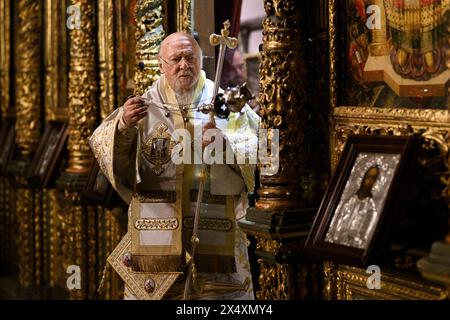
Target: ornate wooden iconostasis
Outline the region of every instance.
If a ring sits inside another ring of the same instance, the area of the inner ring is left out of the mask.
[[[131,94],[143,92],[159,75],[156,57],[161,42],[166,34],[179,30],[189,31],[190,25],[190,1],[142,0],[17,1],[1,0],[0,5],[0,26],[1,142],[4,147],[1,153],[0,206],[0,230],[2,283],[0,293],[0,298],[81,299],[123,299],[123,284],[118,275],[106,266],[106,259],[125,233],[127,221],[126,207],[107,184],[93,158],[87,140],[98,124]]]
[[[256,237],[256,254],[259,266],[258,277],[259,287],[256,293],[257,299],[444,299],[448,297],[448,275],[434,273],[439,267],[446,268],[444,250],[431,252],[433,258],[429,258],[431,244],[434,250],[448,248],[443,241],[448,233],[449,100],[448,87],[448,2],[431,2],[430,8],[415,8],[415,1],[401,19],[417,21],[417,15],[424,10],[431,19],[427,31],[420,35],[424,40],[417,42],[424,47],[416,50],[416,42],[408,42],[407,29],[395,26],[394,21],[402,11],[385,5],[390,1],[320,1],[310,4],[287,1],[264,1],[266,16],[264,23],[260,77],[262,128],[280,129],[280,170],[274,176],[261,176],[260,198],[240,224],[247,233]],[[330,251],[318,259],[305,248],[305,240],[311,232],[311,223],[324,192],[324,185],[329,178],[327,168],[329,163],[333,175],[348,137],[355,134],[377,136],[406,136],[415,135],[422,138],[419,157],[420,189],[410,196],[411,204],[406,210],[415,227],[401,225],[380,263],[382,272],[381,289],[369,289],[367,283],[371,274],[360,268],[328,261],[335,253]],[[369,29],[371,6],[379,8],[380,27]],[[329,154],[329,162],[321,162],[317,155]],[[323,65],[329,65],[330,75],[322,73]],[[428,31],[439,37],[429,37]],[[329,145],[329,152],[322,150]],[[289,122],[291,115],[295,123]],[[329,131],[318,129],[328,127]],[[325,89],[329,87],[329,97]]]
[[[401,13],[390,1],[326,0],[310,1],[264,0],[263,36],[259,54],[259,98],[261,127],[268,130],[269,141],[280,133],[279,172],[260,176],[259,199],[239,224],[252,240],[250,251],[256,299],[348,299],[369,298],[392,299],[402,298],[441,299],[448,297],[448,290],[425,269],[417,270],[416,261],[427,257],[431,243],[444,239],[445,231],[432,233],[441,216],[429,214],[416,234],[420,234],[419,245],[396,244],[389,249],[381,290],[366,289],[367,270],[311,256],[305,249],[305,243],[329,181],[350,135],[416,135],[423,137],[420,161],[426,188],[420,209],[448,213],[450,176],[449,171],[450,94],[448,90],[449,48],[447,24],[442,20],[429,22],[440,37],[424,37],[422,56],[413,56],[401,28],[394,23]],[[87,139],[99,123],[131,94],[140,94],[159,77],[157,54],[163,38],[173,31],[195,32],[203,49],[204,66],[208,74],[214,73],[214,50],[208,43],[209,34],[215,31],[214,1],[185,0],[70,0],[20,1],[0,0],[0,67],[1,117],[0,144],[5,147],[0,153],[0,252],[2,275],[18,279],[18,290],[0,289],[0,297],[21,298],[122,299],[123,284],[111,268],[106,267],[106,259],[126,232],[126,206],[118,200],[104,180],[91,154]],[[370,5],[380,6],[380,27],[370,31],[366,23],[370,15],[367,10]],[[449,12],[449,2],[444,0],[430,14]]]
[[[118,206],[109,210],[95,202],[87,202],[82,196],[94,164],[87,139],[98,124],[134,90],[135,48],[135,1],[53,1],[6,1],[1,1],[1,46],[2,128],[14,120],[15,147],[3,154],[1,188],[1,261],[3,274],[18,277],[20,288],[6,286],[1,293],[6,298],[26,298],[119,299],[122,293],[121,284],[117,275],[104,269],[106,258],[122,237],[126,227],[126,211]],[[9,134],[7,129],[2,139],[3,146],[8,140]],[[57,128],[68,128],[63,132]]]
[[[330,134],[331,166],[335,169],[345,143],[349,136],[354,134],[407,136],[414,135],[421,137],[421,153],[419,157],[421,182],[425,187],[419,190],[421,200],[411,197],[415,207],[407,210],[410,216],[415,216],[421,227],[410,229],[397,240],[389,251],[392,258],[386,269],[380,290],[369,290],[365,284],[369,275],[365,270],[332,263],[325,263],[325,293],[329,298],[348,299],[370,298],[391,299],[448,299],[448,279],[441,277],[439,282],[433,282],[438,278],[428,275],[426,280],[422,275],[428,273],[416,262],[428,256],[432,242],[444,241],[448,225],[449,147],[450,118],[448,112],[450,105],[449,82],[449,2],[433,1],[426,3],[385,1],[329,0],[330,39],[330,97],[331,105]],[[380,24],[371,29],[371,22]],[[371,18],[372,14],[377,14],[377,20]],[[414,235],[415,241],[406,240]],[[411,30],[420,30],[413,35]],[[416,21],[421,21],[418,29]]]

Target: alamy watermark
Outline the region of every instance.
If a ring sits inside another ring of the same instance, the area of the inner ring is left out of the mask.
[[[174,164],[200,164],[205,163],[209,165],[216,164],[259,164],[261,175],[273,175],[277,173],[279,169],[279,129],[260,129],[257,135],[247,133],[238,133],[233,131],[214,129],[209,129],[204,132],[198,132],[197,127],[194,131],[194,139],[188,130],[184,129],[177,129],[171,134],[171,138],[175,145],[171,151],[171,159]],[[151,152],[155,155],[161,155],[161,157],[167,153],[163,148],[169,144],[161,141],[158,146],[158,139],[154,139],[154,146],[152,140]],[[202,140],[211,141],[204,149],[202,145]]]
[[[66,269],[66,273],[71,275],[67,278],[66,285],[69,290],[73,290],[75,289],[80,290],[81,288],[81,268],[77,265],[71,265]]]
[[[68,5],[66,12],[69,16],[66,21],[66,25],[69,30],[80,29],[81,25],[81,11],[79,5],[70,5],[69,7]]]
[[[365,272],[371,275],[367,278],[366,285],[368,289],[377,289],[377,290],[381,289],[381,270],[379,266],[377,265],[370,265]]]
[[[369,30],[380,29],[381,29],[381,8],[377,5],[369,5],[366,10],[367,15],[366,25]]]

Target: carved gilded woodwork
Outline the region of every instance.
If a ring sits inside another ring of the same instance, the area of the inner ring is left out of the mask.
[[[41,46],[42,2],[38,1],[19,0],[17,3],[17,13],[18,17],[16,33],[15,50],[16,79],[15,83],[16,111],[16,140],[17,146],[23,156],[27,156],[34,152],[39,142],[41,126],[40,116],[41,98]]]
[[[70,1],[70,5],[76,5],[80,8],[81,16],[81,20],[80,29],[74,28],[70,31],[70,58],[69,81],[69,137],[68,141],[69,159],[69,166],[66,171],[72,173],[85,173],[89,172],[92,162],[92,157],[88,141],[97,124],[97,92],[98,94],[97,82],[95,52],[96,40],[95,27],[95,1],[89,0]]]
[[[1,259],[4,261],[14,262],[15,250],[16,235],[15,214],[15,207],[13,202],[16,202],[14,197],[15,193],[8,178],[2,177],[0,179],[1,186],[0,195],[1,199],[0,200],[0,230],[1,234],[0,255]]]
[[[1,0],[0,3],[0,106],[1,116],[4,117],[7,113],[10,106],[10,65],[11,67],[10,54],[11,47],[10,36],[11,21],[10,12],[10,0]]]
[[[331,300],[335,297],[336,293],[336,283],[335,279],[336,271],[336,264],[333,263],[328,261],[325,261],[323,267],[323,290],[322,294],[324,299],[329,300]]]
[[[159,78],[159,69],[157,56],[160,45],[165,36],[165,33],[163,23],[163,15],[162,0],[138,0],[136,8],[137,25],[136,32],[136,58],[137,64],[135,74],[135,94],[143,94],[152,83]]]
[[[101,219],[99,219],[99,232],[101,229],[101,234],[105,240],[102,244],[102,257],[100,261],[100,265],[102,270],[101,279],[101,283],[99,287],[100,293],[99,291],[100,296],[104,299],[112,299],[112,276],[110,271],[108,275],[108,264],[106,260],[107,255],[112,251],[111,244],[112,233],[111,232],[112,213],[99,207],[99,209],[101,212]]]
[[[42,1],[17,1],[15,6],[17,14],[15,48],[15,95],[16,115],[17,119],[15,124],[16,132],[16,144],[21,155],[26,158],[30,157],[36,149],[40,138],[41,122],[41,90],[42,86],[41,79],[41,51]],[[40,203],[33,190],[21,188],[17,189],[16,209],[17,229],[17,247],[20,253],[18,257],[19,281],[22,286],[40,285],[42,278],[42,258],[41,254],[42,244],[42,217],[39,211]],[[17,179],[20,186],[25,186],[26,182],[20,175]]]
[[[259,102],[261,106],[261,127],[271,130],[275,129],[279,130],[279,171],[273,176],[261,176],[262,189],[258,192],[261,197],[255,206],[259,209],[266,210],[279,210],[293,208],[298,208],[304,195],[300,189],[304,187],[302,177],[306,163],[305,152],[298,152],[305,144],[305,132],[306,120],[304,82],[305,69],[304,60],[301,54],[301,42],[299,25],[300,17],[298,4],[291,0],[265,0],[264,5],[266,16],[263,22],[263,41],[260,70],[260,91]],[[306,185],[303,192],[307,192]]]
[[[111,210],[107,210],[98,206],[98,237],[100,240],[99,247],[101,248],[101,252],[98,257],[99,261],[98,278],[100,282],[98,288],[99,297],[102,299],[123,299],[123,282],[117,274],[106,260],[110,255],[114,249],[119,243],[126,231],[126,221],[117,217],[124,215],[123,209],[118,207]]]
[[[115,19],[120,19],[117,15],[118,11],[115,11],[113,0],[102,0],[98,2],[98,38],[99,72],[99,78],[100,96],[99,103],[101,119],[105,119],[115,108],[116,87],[115,86],[115,76],[114,31]]]
[[[50,212],[52,224],[50,229],[55,233],[54,238],[51,234],[50,245],[51,266],[50,271],[50,283],[61,288],[67,288],[67,267],[74,264],[73,259],[73,234],[71,233],[73,229],[73,215],[71,214],[71,204],[68,200],[70,199],[67,191],[62,192],[57,190],[49,194],[50,205],[51,207]]]
[[[321,111],[309,109],[307,105],[309,100],[314,101],[306,94],[308,73],[305,62],[307,52],[314,56],[313,50],[304,50],[300,24],[305,10],[303,4],[295,1],[267,0],[263,3],[267,15],[263,22],[263,39],[260,69],[260,94],[259,98],[261,121],[261,127],[269,130],[269,140],[275,131],[279,129],[279,170],[275,175],[261,175],[261,187],[258,191],[260,198],[256,203],[256,208],[248,210],[245,220],[239,224],[246,233],[255,235],[257,249],[256,254],[262,258],[257,261],[260,267],[259,283],[262,289],[256,292],[257,299],[307,299],[319,296],[317,266],[297,258],[301,256],[306,229],[304,222],[300,222],[300,217],[308,222],[311,213],[301,210],[315,202],[318,183],[315,177],[322,168],[313,171],[313,162],[312,144],[314,132],[307,120],[309,118],[319,118]],[[326,12],[324,2],[315,7],[318,20]],[[323,36],[318,35],[317,42],[325,43]],[[325,82],[325,76],[317,76],[318,81]],[[288,257],[296,257],[296,262],[290,262]]]
[[[256,236],[257,244],[257,249],[262,250],[263,250],[270,253],[275,254],[277,253],[281,246],[281,244],[276,240],[268,239],[260,236]]]
[[[34,273],[35,285],[40,286],[42,283],[42,255],[41,251],[43,250],[42,245],[42,237],[43,217],[43,213],[41,209],[40,203],[41,201],[40,197],[40,193],[33,191],[33,202],[31,208],[33,208],[32,220],[32,228],[34,227],[33,239],[34,259]]]
[[[44,95],[46,120],[68,120],[68,59],[65,58],[68,56],[68,30],[66,26],[66,18],[67,0],[44,0],[44,23],[45,33],[44,50],[45,86]]]
[[[365,270],[359,268],[343,265],[337,265],[330,263],[326,263],[324,270],[324,280],[326,285],[335,289],[328,292],[333,296],[328,298],[342,300],[378,299],[383,300],[443,300],[448,298],[448,291],[443,287],[425,280],[416,278],[409,278],[389,272],[382,272],[381,277],[381,289],[370,289],[366,286],[369,275]]]
[[[448,109],[450,105],[450,100],[438,109],[408,109],[404,108],[370,107],[339,105],[341,98],[338,93],[338,89],[342,84],[338,82],[337,73],[338,67],[342,63],[338,48],[344,38],[344,30],[339,30],[337,0],[329,0],[329,36],[330,58],[330,103],[331,107],[330,136],[330,150],[332,170],[334,171],[348,136],[353,134],[376,135],[409,135],[416,134],[424,137],[423,150],[434,150],[444,169],[434,173],[441,182],[441,191],[439,195],[450,201],[449,187],[450,179],[449,149],[450,145],[450,115]],[[364,270],[329,263],[325,263],[324,270],[324,297],[331,299],[355,299],[367,297],[378,299],[444,299],[447,293],[430,285],[422,285],[410,284],[401,276],[395,277],[387,276],[381,290],[368,290],[365,284],[367,277]],[[372,55],[386,54],[386,45],[384,35],[377,31],[372,31],[374,42],[370,49]],[[397,270],[409,271],[416,268],[410,260],[398,257],[394,264]],[[421,165],[426,166],[434,160],[429,158],[425,155],[420,158]],[[377,0],[374,3],[382,3]],[[338,69],[342,72],[346,70]]]
[[[6,178],[1,178],[3,181],[3,192],[2,196],[3,206],[3,215],[4,219],[2,224],[4,230],[2,244],[4,249],[3,254],[4,252],[5,261],[8,261],[13,264],[17,265],[17,241],[16,237],[18,228],[17,229],[16,200],[16,191],[13,187],[10,179]]]
[[[97,269],[98,259],[100,259],[100,254],[97,250],[97,245],[101,238],[97,234],[97,230],[98,225],[96,225],[97,217],[96,207],[85,207],[86,212],[84,213],[86,221],[86,229],[83,231],[86,233],[86,237],[85,242],[82,242],[87,244],[86,256],[87,254],[87,269],[86,273],[87,291],[86,298],[91,299],[95,298],[97,293],[97,289],[99,282],[99,274],[97,273]]]
[[[17,190],[16,211],[16,216],[18,228],[18,232],[16,240],[17,242],[17,247],[20,252],[18,256],[19,282],[23,287],[28,287],[34,284],[35,279],[34,275],[35,268],[34,243],[35,239],[34,237],[33,200],[33,190],[21,188]]]
[[[48,218],[47,222],[48,242],[48,270],[49,278],[48,282],[50,287],[55,287],[57,283],[58,279],[58,266],[60,262],[58,260],[60,255],[58,251],[63,243],[63,234],[60,230],[59,225],[60,221],[58,215],[62,213],[62,210],[58,200],[57,193],[58,191],[55,189],[49,189],[47,195],[47,202]]]
[[[181,31],[191,33],[192,31],[191,9],[191,0],[177,0],[177,31]]]
[[[336,44],[337,30],[336,25],[337,19],[336,0],[329,0],[329,13],[328,11],[329,17],[329,55],[330,59],[329,63],[330,69],[330,81],[329,85],[330,95],[330,106],[333,110],[337,105],[337,51]]]
[[[260,267],[260,272],[258,280],[262,290],[256,291],[256,299],[261,300],[288,300],[288,289],[287,285],[288,281],[288,266],[285,264],[271,264],[266,262],[262,259],[258,259],[258,263]]]
[[[69,239],[70,255],[68,258],[71,260],[66,261],[66,268],[71,265],[76,265],[80,267],[81,273],[81,286],[80,290],[70,290],[70,298],[73,300],[87,299],[88,278],[87,263],[85,256],[86,250],[85,246],[87,240],[85,234],[84,224],[85,220],[84,218],[83,207],[71,204],[73,205],[70,207],[69,218],[70,223],[68,232]],[[70,198],[78,198],[78,195],[74,193],[70,193]]]
[[[83,176],[90,172],[93,159],[88,140],[98,124],[98,102],[100,102],[100,109],[102,116],[107,114],[113,106],[114,92],[114,61],[111,61],[111,45],[113,37],[113,24],[110,20],[112,16],[106,16],[112,13],[112,2],[99,2],[96,8],[97,1],[85,0],[69,2],[78,7],[81,13],[79,29],[76,25],[70,31],[69,105],[69,138],[68,142],[69,158],[69,165],[66,172],[75,176],[82,185]],[[74,265],[79,266],[81,273],[81,290],[70,290],[70,299],[81,299],[92,298],[96,297],[97,275],[97,244],[95,218],[95,210],[90,207],[83,207],[79,205],[81,195],[77,187],[66,186],[64,190],[68,208],[66,216],[62,218],[63,244],[67,251],[63,253],[63,268],[61,278],[67,277],[66,271],[69,266]],[[96,50],[97,42],[99,51],[100,73],[99,84],[97,80]],[[97,30],[97,12],[98,14],[98,35]]]
[[[257,261],[259,265],[260,271],[258,278],[258,282],[260,285],[260,290],[255,292],[256,299],[261,300],[270,300],[282,297],[287,300],[287,294],[286,290],[287,286],[287,266],[267,262],[263,259],[258,259]],[[255,236],[256,242],[256,249],[267,252],[273,255],[277,254],[281,246],[281,244],[276,240],[269,239],[261,236]]]
[[[108,257],[114,249],[120,242],[120,241],[126,232],[126,221],[120,218],[124,213],[122,208],[116,208],[110,211],[105,209],[106,229],[106,249],[105,253]],[[107,281],[107,288],[104,290],[107,291],[110,299],[123,299],[123,282],[120,278],[116,272],[114,272],[105,259],[105,263],[109,268],[108,276]]]
[[[321,277],[322,266],[307,260],[300,262],[299,258],[302,254],[303,240],[294,238],[290,239],[276,240],[257,235],[255,236],[257,252],[263,252],[260,259],[257,260],[260,270],[258,278],[260,289],[254,293],[257,299],[279,299],[284,300],[291,299],[295,300],[314,299],[321,297],[319,285]],[[288,262],[289,257],[296,257],[297,263],[292,262]]]
[[[345,143],[349,135],[354,134],[399,135],[406,135],[419,134],[425,138],[425,145],[438,150],[443,159],[448,159],[450,155],[449,151],[450,145],[450,120],[448,111],[444,110],[396,109],[381,108],[343,107],[338,107],[333,110],[332,116],[331,147],[331,160],[333,171],[336,166]],[[449,173],[449,163],[444,160],[443,164],[448,170],[438,173],[443,184],[442,188],[443,190],[442,195],[450,200],[449,194],[445,192],[448,185]],[[422,159],[422,164],[425,165],[429,159]]]
[[[42,211],[42,239],[41,243],[42,249],[42,268],[41,285],[49,283],[50,270],[49,269],[50,264],[49,255],[49,219],[47,202],[48,194],[48,189],[43,189],[40,195],[41,195],[40,199]]]
[[[97,232],[97,236],[99,240],[98,245],[98,277],[99,281],[98,292],[100,299],[111,299],[111,273],[108,273],[108,265],[106,260],[108,255],[111,251],[110,244],[110,239],[112,236],[110,228],[111,228],[111,217],[109,217],[113,214],[100,206],[96,208],[98,217],[96,226]]]

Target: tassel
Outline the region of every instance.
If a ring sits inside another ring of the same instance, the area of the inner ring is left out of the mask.
[[[195,263],[198,272],[205,272],[226,273],[236,273],[236,265],[234,256],[217,255],[201,254],[196,254],[194,260],[195,258]]]
[[[174,255],[163,256],[147,255],[132,255],[131,262],[131,267],[133,271],[138,272],[152,272],[156,273],[161,272],[183,272],[184,266],[184,262],[182,256]]]

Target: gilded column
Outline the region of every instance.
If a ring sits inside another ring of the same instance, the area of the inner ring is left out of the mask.
[[[10,40],[10,28],[11,24],[10,9],[10,0],[1,0],[0,3],[0,90],[1,94],[0,99],[0,107],[2,118],[4,117],[10,104],[10,94],[9,90],[10,84],[9,72],[10,68]]]
[[[329,50],[330,80],[329,91],[330,89],[330,108],[333,110],[337,105],[337,81],[336,77],[337,73],[337,63],[336,65],[337,57],[337,52],[336,48],[337,40],[336,38],[337,34],[336,25],[337,21],[336,0],[329,0],[328,3],[329,11],[328,9],[329,21]]]
[[[19,279],[20,284],[25,287],[29,287],[34,284],[35,276],[34,272],[35,268],[34,249],[34,214],[33,191],[30,189],[18,189],[16,202],[16,206],[18,234],[16,239],[17,241],[18,257]]]
[[[98,3],[98,40],[100,87],[100,110],[101,118],[103,119],[113,111],[115,107],[116,90],[115,89],[115,75],[114,40],[114,21],[119,17],[115,17],[113,0],[100,0]]]
[[[258,259],[258,263],[260,268],[260,273],[258,279],[260,290],[255,293],[256,299],[261,300],[288,300],[288,265],[286,264],[276,264],[272,262],[265,261],[265,259]],[[260,237],[256,236],[257,244],[257,249],[271,254],[275,255],[279,252],[281,245],[278,241],[266,239],[265,237]]]
[[[306,150],[304,150],[306,126],[305,97],[304,89],[305,85],[305,68],[302,53],[299,23],[300,19],[299,10],[300,4],[292,0],[266,0],[264,4],[266,16],[263,22],[263,43],[261,56],[260,77],[260,93],[259,100],[261,107],[261,127],[269,131],[268,135],[269,141],[275,129],[279,131],[279,170],[275,175],[261,175],[262,188],[259,192],[261,197],[255,208],[272,211],[298,208],[308,189],[302,185],[302,177],[307,165]]]
[[[74,289],[70,291],[70,295],[71,299],[76,300],[87,299],[88,277],[87,279],[88,271],[87,255],[86,230],[84,226],[86,222],[86,218],[82,206],[71,206],[69,215],[71,227],[69,231],[72,235],[69,235],[69,241],[70,255],[66,258],[70,258],[66,262],[66,268],[70,265],[75,265],[79,267],[81,272],[81,282],[80,280],[81,288],[79,289]],[[76,201],[73,194],[66,193],[67,196],[70,197],[72,201]]]
[[[124,216],[124,209],[120,208],[116,208],[110,211],[105,211],[109,227],[107,229],[110,235],[107,239],[109,239],[108,246],[111,252],[118,244],[127,231],[127,224],[126,213]],[[123,282],[120,278],[117,273],[113,272],[110,267],[110,295],[111,299],[123,299]]]
[[[14,188],[13,188],[11,180],[7,179],[4,180],[5,186],[5,209],[7,225],[6,226],[6,237],[7,251],[8,261],[13,264],[17,265],[17,249],[16,242],[18,226],[17,222],[16,207],[16,196],[17,194]]]
[[[32,207],[34,212],[32,223],[34,230],[33,244],[34,250],[34,273],[35,285],[39,286],[42,284],[43,276],[43,266],[44,262],[43,251],[43,234],[44,236],[43,228],[45,220],[45,215],[40,204],[42,203],[42,193],[34,191],[33,194],[34,198]]]
[[[86,298],[93,299],[97,297],[97,290],[101,276],[98,271],[99,261],[100,263],[101,255],[99,250],[100,248],[101,238],[98,233],[99,232],[98,228],[97,217],[98,219],[97,210],[95,207],[86,207],[84,214],[86,221],[86,239],[85,239],[87,246],[87,258],[86,283],[87,283],[86,290],[87,291]]]
[[[65,58],[68,51],[67,46],[68,30],[66,24],[66,19],[67,0],[45,0],[44,5],[44,18],[45,39],[44,44],[45,92],[44,92],[46,120],[68,120],[67,99],[68,81],[67,77],[68,65],[68,59]]]
[[[67,214],[64,218],[64,238],[63,242],[68,251],[64,252],[64,268],[73,265],[79,266],[81,273],[81,288],[70,290],[71,299],[85,299],[89,297],[90,282],[96,279],[89,279],[90,270],[95,263],[88,257],[89,252],[88,233],[95,230],[89,231],[89,220],[88,209],[79,205],[82,190],[86,184],[87,176],[91,169],[93,159],[88,140],[97,125],[98,98],[98,79],[96,61],[96,48],[98,36],[96,26],[96,7],[97,1],[89,0],[73,0],[68,3],[74,9],[72,13],[74,20],[69,29],[70,55],[68,86],[69,131],[68,146],[69,156],[68,167],[58,180],[57,184],[64,187],[65,200],[69,202],[70,207]]]
[[[89,172],[92,162],[92,158],[88,140],[97,125],[96,117],[97,111],[97,82],[95,52],[95,1],[91,0],[73,0],[70,4],[79,7],[80,17],[81,21],[79,27],[75,26],[70,32],[70,56],[69,79],[69,138],[68,142],[69,158],[69,166],[66,171],[72,173],[85,173]]]
[[[10,16],[10,0],[0,0],[0,113],[3,123],[5,116],[10,104],[10,91],[9,93],[10,79],[10,30],[11,23]],[[0,176],[0,239],[1,243],[0,248],[0,258],[5,259],[7,256],[9,241],[7,235],[9,231],[7,228],[9,220],[7,210],[7,199],[6,179]]]
[[[107,212],[100,206],[96,207],[97,215],[97,225],[96,227],[98,231],[97,237],[98,237],[98,265],[97,276],[99,280],[99,292],[98,298],[107,300],[111,299],[110,292],[111,279],[107,276],[106,272],[108,267],[108,264],[106,260],[112,250],[109,247],[109,240],[111,236],[109,231],[110,223],[110,219],[106,216]]]
[[[28,156],[34,152],[39,141],[41,128],[40,117],[41,95],[41,45],[42,1],[19,0],[17,3],[18,23],[16,45],[15,51],[16,77],[15,85],[16,89],[16,140],[17,146],[23,156]]]
[[[48,244],[48,269],[49,283],[50,287],[55,287],[57,283],[58,279],[58,267],[60,257],[59,256],[58,251],[63,244],[63,238],[64,233],[60,232],[58,227],[59,221],[58,216],[62,210],[59,204],[57,197],[57,189],[49,189],[47,195],[47,199],[49,214],[49,220],[47,224],[49,241]]]
[[[36,205],[33,190],[25,189],[27,183],[22,176],[26,167],[37,147],[40,137],[41,121],[41,49],[42,1],[20,0],[16,2],[17,22],[15,45],[15,65],[16,77],[15,81],[16,129],[16,142],[21,158],[19,162],[26,161],[18,165],[19,170],[17,180],[22,187],[17,190],[16,211],[18,227],[17,243],[18,249],[19,280],[21,284],[26,287],[40,282],[41,270],[41,258],[36,251],[40,249],[41,242],[39,226],[41,222],[41,212],[34,211]]]
[[[189,33],[193,32],[192,31],[191,10],[191,0],[177,0],[177,31],[181,31]]]
[[[162,0],[138,0],[136,8],[137,12],[136,16],[137,18],[136,39],[137,43],[136,48],[136,56],[137,66],[135,74],[135,81],[136,85],[135,90],[135,94],[142,94],[153,82],[159,78],[159,69],[157,56],[160,45],[165,36],[163,24],[163,15]]]
[[[310,27],[307,35],[316,47],[326,42],[320,34],[324,28],[320,24],[326,14],[326,1],[264,0],[266,16],[263,22],[263,38],[260,71],[260,102],[261,128],[267,130],[267,153],[275,162],[265,163],[264,158],[260,158],[261,183],[255,207],[247,209],[247,216],[238,223],[246,233],[255,236],[257,249],[254,254],[260,257],[257,261],[260,268],[259,281],[261,288],[256,294],[257,299],[308,299],[316,297],[319,293],[317,282],[318,267],[304,257],[303,244],[311,222],[315,213],[320,185],[320,166],[315,149],[320,145],[323,150],[323,141],[319,139],[320,133],[313,125],[320,117],[322,124],[327,122],[327,110],[309,107],[317,101],[306,94],[306,90],[315,91],[308,87],[308,78],[324,82],[320,76],[312,77],[306,67],[305,58],[308,54],[313,55],[316,51],[304,47],[303,32],[300,25]],[[317,59],[308,65],[308,69],[312,69],[319,64]],[[305,12],[311,13],[308,20],[301,24]],[[271,172],[271,168],[278,160],[278,170]],[[278,135],[279,153],[270,153],[275,150]],[[318,68],[324,68],[322,63]],[[321,111],[326,114],[321,117]]]

